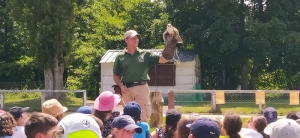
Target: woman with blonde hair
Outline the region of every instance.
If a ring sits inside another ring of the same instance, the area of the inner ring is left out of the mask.
[[[16,122],[13,117],[9,112],[6,112],[1,110],[0,113],[0,138],[12,138],[13,133],[16,126]]]
[[[239,133],[243,138],[268,138],[268,136],[263,132],[267,125],[267,120],[262,116],[252,116],[252,117],[248,119]]]

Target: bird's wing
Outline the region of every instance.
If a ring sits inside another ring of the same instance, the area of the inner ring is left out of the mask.
[[[167,30],[163,33],[163,37],[164,43],[166,40],[166,35],[168,35],[169,34]]]
[[[173,27],[173,28],[175,35],[174,34],[175,38],[176,40],[177,38],[178,43],[182,43],[182,40],[180,36],[179,32],[177,28]]]

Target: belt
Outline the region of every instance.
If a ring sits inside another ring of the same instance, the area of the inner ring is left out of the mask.
[[[134,82],[124,83],[122,84],[128,88],[136,86],[141,85],[147,84],[147,81],[140,81],[138,82]]]

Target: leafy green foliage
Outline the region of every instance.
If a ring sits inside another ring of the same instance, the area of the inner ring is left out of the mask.
[[[100,59],[108,49],[125,49],[123,34],[127,29],[136,29],[141,35],[139,47],[149,49],[155,48],[164,49],[162,35],[166,28],[166,23],[172,23],[179,31],[185,43],[178,48],[196,51],[199,56],[201,63],[202,89],[234,89],[242,83],[250,84],[249,89],[300,89],[299,81],[300,35],[300,0],[283,1],[279,0],[251,0],[243,5],[239,4],[245,0],[228,0],[224,1],[216,0],[158,0],[152,1],[146,0],[124,1],[98,0],[64,0],[45,1],[37,0],[33,1],[27,0],[0,0],[0,81],[38,81],[43,80],[42,69],[53,67],[53,58],[59,53],[64,53],[61,61],[65,63],[66,89],[87,89],[89,97],[95,97],[99,94],[100,74]],[[247,65],[247,69],[242,69],[242,65]]]

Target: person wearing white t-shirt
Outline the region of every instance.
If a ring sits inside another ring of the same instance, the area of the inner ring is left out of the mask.
[[[267,126],[267,122],[264,116],[254,116],[247,120],[247,121],[242,128],[239,133],[239,135],[243,138],[267,138],[267,135],[263,132],[266,126]]]
[[[25,121],[27,118],[27,109],[28,111],[29,107],[19,107],[15,106],[9,109],[9,113],[12,114],[12,115],[16,121],[17,125],[15,128],[15,130],[13,134],[12,138],[27,138],[25,134],[24,127]]]

